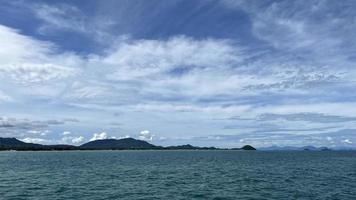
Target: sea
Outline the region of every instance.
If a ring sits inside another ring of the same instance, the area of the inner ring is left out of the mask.
[[[0,200],[101,200],[118,199],[139,200],[162,199],[166,200],[185,199],[213,199],[217,200],[254,199],[258,200],[269,199],[308,199],[312,200],[325,199],[336,200],[340,199],[351,200],[356,199],[356,151],[325,151],[321,152],[305,151],[294,152],[290,151],[276,152],[254,151],[205,150],[174,150],[170,151],[150,150],[145,151],[137,150],[130,151],[70,151],[26,152],[0,152]]]

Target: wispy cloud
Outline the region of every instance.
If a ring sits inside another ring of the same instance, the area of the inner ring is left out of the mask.
[[[259,117],[259,120],[263,120],[264,121],[269,120],[273,120],[284,119],[290,121],[305,121],[321,123],[329,123],[346,122],[353,121],[351,122],[356,122],[356,117],[349,117],[332,115],[328,115],[317,113],[295,113],[291,114],[264,114]]]
[[[42,34],[58,35],[58,32],[77,32],[93,38],[99,42],[104,43],[110,42],[115,39],[110,33],[110,28],[115,25],[115,21],[108,18],[98,17],[91,17],[91,15],[87,15],[75,6],[63,3],[59,4],[35,4],[31,6],[31,7],[37,18],[43,21],[43,25],[39,27],[38,31]],[[68,16],[72,16],[69,19]]]
[[[51,43],[38,40],[21,34],[16,30],[0,25],[0,41],[3,45],[0,49],[0,75],[3,81],[8,80],[26,84],[37,83],[57,79],[61,79],[76,75],[78,68],[73,68],[73,63],[79,64],[78,63],[79,58],[72,54],[55,54],[55,46]]]

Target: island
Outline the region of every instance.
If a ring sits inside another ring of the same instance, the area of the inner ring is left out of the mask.
[[[0,151],[7,151],[11,150],[22,151],[34,151],[69,150],[249,150],[256,150],[255,148],[249,145],[246,145],[241,148],[231,148],[231,149],[211,147],[201,147],[193,146],[189,144],[185,145],[173,146],[163,147],[154,145],[142,140],[138,140],[133,138],[115,139],[107,139],[91,141],[87,143],[83,144],[79,146],[69,145],[44,145],[40,144],[28,143],[22,141],[15,138],[0,138]]]

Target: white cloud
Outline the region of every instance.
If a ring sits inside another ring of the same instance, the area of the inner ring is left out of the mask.
[[[94,133],[93,137],[90,139],[90,141],[101,140],[109,138],[108,137],[107,133],[105,132],[101,132],[103,133]]]
[[[62,138],[61,141],[62,142],[66,144],[79,144],[81,143],[86,139],[82,136],[76,136],[78,137],[72,136],[66,136]]]
[[[19,83],[28,84],[35,83],[57,79],[62,79],[73,76],[76,74],[79,69],[75,69],[69,66],[80,64],[81,60],[79,57],[71,53],[65,53],[61,54],[55,53],[55,46],[51,43],[37,40],[31,37],[20,34],[19,31],[0,25],[0,42],[2,45],[0,49],[0,75],[3,80],[9,79]]]
[[[353,144],[353,143],[350,139],[346,139],[341,141],[344,143],[349,144]]]
[[[3,67],[3,65],[15,62],[21,62],[25,61],[30,62],[34,62],[37,60],[44,60],[46,56],[52,51],[53,47],[52,43],[47,42],[39,41],[30,37],[20,34],[19,31],[2,25],[0,25],[0,41],[2,45],[0,49],[0,66]]]
[[[327,139],[326,140],[331,144],[335,144],[334,138],[329,136],[325,138]]]
[[[73,141],[71,142],[75,144],[82,143],[83,142],[85,138],[82,136],[78,136],[80,137],[75,137],[70,141]]]
[[[32,83],[36,83],[50,80],[68,78],[66,77],[75,76],[76,70],[70,68],[52,64],[44,64],[24,63],[17,64],[3,65],[0,69],[0,74],[5,78],[10,78],[15,81],[21,83],[28,84]]]
[[[69,131],[65,131],[61,134],[64,135],[70,135],[72,133]]]
[[[159,99],[164,98],[172,99],[177,98],[188,98],[193,99],[206,98],[225,95],[240,96],[251,92],[246,90],[250,85],[272,84],[276,82],[273,76],[258,76],[254,73],[248,72],[244,69],[238,70],[239,65],[251,55],[237,45],[228,40],[208,39],[197,40],[183,36],[171,38],[167,40],[125,40],[120,43],[115,43],[105,56],[94,56],[89,59],[88,66],[88,70],[95,75],[90,78],[95,79],[102,77],[105,79],[84,83],[77,81],[64,96],[66,100],[72,101],[75,100],[100,104],[116,103],[122,101],[133,104],[141,100],[137,97],[145,98],[154,97]],[[96,66],[101,66],[103,70],[98,70]],[[112,81],[118,81],[118,84],[112,84]],[[142,99],[144,101],[149,99]]]
[[[124,80],[148,78],[161,73],[168,73],[173,70],[177,71],[192,70],[199,68],[203,69],[210,68],[226,68],[237,62],[241,61],[246,57],[238,47],[225,40],[208,39],[204,40],[196,40],[182,36],[180,37],[174,37],[166,41],[156,40],[140,40],[129,42],[123,42],[115,49],[104,58],[95,59],[91,62],[101,62],[111,65],[114,69],[114,74],[107,75],[110,79],[119,80]]]
[[[130,138],[132,136],[128,135],[123,135],[125,136],[120,136],[113,139],[121,139]]]
[[[40,131],[35,130],[26,131],[29,133],[32,134],[40,134],[42,132]]]
[[[149,132],[151,131],[145,130],[144,130],[140,132],[139,137],[140,140],[152,141],[155,135],[151,133]]]
[[[208,39],[198,40],[182,36],[164,40],[148,40],[124,41],[120,43],[115,43],[105,56],[93,56],[88,62],[89,69],[105,79],[99,81],[75,86],[66,96],[70,99],[76,99],[105,104],[124,101],[128,103],[137,104],[143,97],[142,101],[149,100],[182,99],[188,101],[203,99],[217,99],[221,102],[252,95],[257,96],[268,92],[286,95],[315,94],[316,91],[321,94],[328,93],[328,88],[319,87],[340,84],[340,81],[351,81],[351,75],[346,79],[345,71],[324,66],[310,64],[292,60],[276,58],[271,55],[258,56],[258,52],[249,54],[247,50],[227,40]],[[97,65],[105,69],[105,73],[97,69]],[[119,83],[114,86],[113,81]],[[104,83],[111,83],[110,85]]]
[[[27,143],[34,143],[45,144],[53,142],[50,140],[48,140],[40,138],[34,138],[26,137],[28,138],[24,138],[20,140]]]
[[[48,130],[30,130],[28,131],[27,132],[27,133],[35,135],[45,136],[52,131]]]
[[[317,71],[306,72],[286,66],[272,67],[268,70],[262,68],[263,74],[254,73],[265,63],[242,64],[248,55],[239,47],[226,40],[207,39],[203,40],[195,40],[184,36],[176,37],[166,40],[148,40],[126,41],[116,44],[106,56],[88,60],[89,65],[88,72],[78,77],[78,70],[68,66],[80,66],[84,61],[72,54],[53,54],[53,45],[20,34],[13,29],[5,28],[7,35],[11,35],[15,39],[19,38],[28,43],[29,48],[34,46],[33,52],[27,56],[24,46],[9,44],[14,46],[18,52],[12,60],[21,62],[12,63],[10,61],[0,67],[0,76],[22,83],[39,83],[45,81],[51,83],[71,77],[78,79],[84,76],[92,82],[75,81],[69,88],[62,80],[63,88],[54,88],[43,85],[31,89],[27,94],[39,93],[43,96],[51,94],[64,102],[73,105],[74,102],[84,105],[91,102],[93,106],[98,104],[109,106],[113,104],[133,104],[132,108],[139,110],[145,109],[150,110],[172,107],[173,110],[182,111],[189,110],[202,111],[218,109],[232,110],[233,106],[224,106],[216,105],[212,106],[198,105],[193,105],[193,101],[212,98],[218,104],[230,103],[231,99],[242,98],[249,95],[258,95],[280,89],[284,89],[283,94],[290,93],[293,88],[299,88],[305,86],[315,85],[332,80],[329,71],[321,74]],[[183,103],[171,106],[166,103],[162,104],[165,99],[185,99]],[[120,84],[109,84],[106,79],[120,80]],[[154,103],[146,105],[149,100],[158,101],[156,109]],[[43,61],[45,64],[37,64],[32,58]],[[102,70],[97,71],[97,66],[101,66]],[[172,70],[178,70],[171,74]]]

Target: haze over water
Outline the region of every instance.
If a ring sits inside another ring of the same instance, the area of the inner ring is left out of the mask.
[[[347,151],[309,152],[303,151],[299,152],[225,151],[74,151],[70,152],[0,152],[0,199],[23,200],[73,199],[82,200],[117,199],[249,199],[343,199],[347,200],[352,199],[356,196],[356,152]]]

